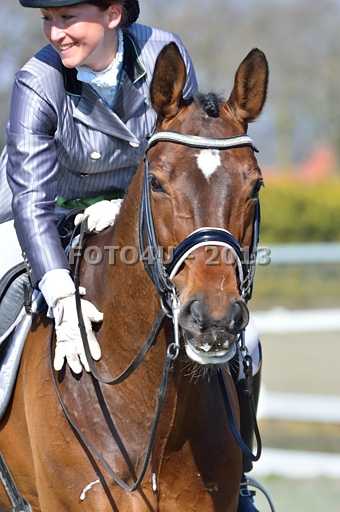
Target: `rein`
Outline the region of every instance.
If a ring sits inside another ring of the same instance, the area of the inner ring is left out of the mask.
[[[135,357],[125,370],[115,377],[104,377],[99,375],[91,355],[86,330],[84,323],[81,307],[81,297],[79,292],[80,282],[80,271],[81,255],[83,254],[84,246],[84,241],[87,230],[87,219],[85,219],[80,228],[80,236],[77,248],[78,250],[78,256],[76,260],[74,272],[74,280],[76,291],[75,297],[79,323],[79,327],[86,355],[91,373],[98,382],[108,385],[118,385],[127,379],[141,364],[143,362],[146,355],[154,344],[156,340],[165,318],[165,314],[161,309],[159,312],[154,322],[149,335],[141,348]]]
[[[173,132],[158,132],[149,139],[144,160],[144,178],[139,219],[139,243],[140,255],[147,247],[151,252],[151,262],[143,257],[145,269],[153,283],[160,297],[162,308],[156,318],[146,341],[134,359],[122,373],[115,377],[104,377],[99,375],[91,356],[81,308],[81,297],[79,292],[80,266],[87,226],[87,220],[82,222],[74,273],[76,292],[75,297],[81,336],[95,387],[101,384],[115,385],[124,381],[140,366],[148,352],[155,342],[166,316],[173,320],[174,339],[168,346],[164,366],[148,443],[139,475],[135,476],[129,457],[117,431],[113,437],[128,464],[134,481],[130,486],[118,477],[104,458],[84,436],[72,418],[61,396],[51,358],[51,366],[56,392],[61,406],[67,420],[83,446],[92,459],[99,461],[117,485],[130,493],[138,488],[144,477],[151,458],[160,416],[166,395],[169,372],[180,351],[180,335],[178,318],[180,305],[176,290],[172,282],[186,258],[195,250],[203,245],[220,245],[230,250],[235,257],[239,286],[242,297],[246,302],[250,298],[255,269],[260,219],[259,207],[257,207],[254,222],[252,246],[250,252],[250,262],[246,265],[243,260],[243,251],[237,239],[228,231],[222,228],[206,227],[198,229],[192,233],[176,247],[171,262],[165,265],[161,259],[151,208],[151,200],[148,152],[158,142],[170,142],[196,148],[227,150],[227,149],[247,146],[257,151],[251,138],[246,135],[224,139],[214,139],[185,135]],[[228,394],[221,370],[219,370],[219,382],[226,410],[229,427],[239,447],[246,457],[253,461],[259,460],[261,452],[261,445],[251,393],[251,381],[252,377],[251,358],[244,343],[244,331],[240,336],[240,348],[246,377],[257,442],[257,453],[254,455],[242,439],[236,425]],[[51,352],[52,359],[53,335],[51,335]],[[108,412],[105,400],[101,393],[104,406]],[[109,412],[109,423],[113,423]]]
[[[169,373],[175,358],[168,348],[163,369],[161,383],[158,392],[156,405],[148,442],[142,461],[142,466],[137,477],[136,475],[129,456],[118,432],[115,428],[113,433],[112,428],[113,422],[111,416],[108,420],[105,413],[104,416],[113,438],[129,468],[134,481],[130,486],[116,474],[110,465],[94,446],[85,436],[72,418],[71,414],[66,406],[59,389],[55,372],[53,370],[53,363],[52,358],[54,337],[51,335],[50,364],[57,396],[65,416],[75,434],[85,450],[90,456],[90,460],[95,461],[100,463],[110,476],[115,484],[125,491],[132,492],[138,488],[143,480],[151,459],[154,444],[156,437],[159,420],[166,396]],[[100,405],[103,411],[110,413],[104,397],[100,392],[101,401]],[[98,381],[93,375],[92,381]],[[95,469],[99,472],[99,468]]]

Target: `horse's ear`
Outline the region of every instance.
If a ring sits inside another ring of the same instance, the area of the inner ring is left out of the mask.
[[[246,126],[250,122],[255,120],[261,112],[265,102],[267,94],[269,72],[268,63],[264,53],[257,49],[253,49],[242,62],[239,67],[235,76],[234,87],[226,106],[228,109],[230,107],[240,122]]]
[[[174,117],[178,112],[180,103],[182,99],[182,94],[186,80],[186,67],[176,43],[170,43],[163,48],[158,57],[156,62],[155,69],[151,84],[150,91],[152,106],[159,116],[166,118]]]

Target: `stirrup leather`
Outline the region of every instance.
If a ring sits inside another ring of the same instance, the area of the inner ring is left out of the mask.
[[[13,477],[5,461],[4,457],[0,453],[0,480],[4,488],[11,503],[12,508],[10,512],[32,512],[31,506],[24,498],[20,493],[17,487]]]

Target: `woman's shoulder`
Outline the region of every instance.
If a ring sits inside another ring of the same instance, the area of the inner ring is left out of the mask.
[[[180,38],[176,34],[156,27],[144,25],[139,23],[135,23],[129,27],[128,32],[135,40],[141,51],[147,50],[150,47],[159,47],[159,52],[163,47],[164,45],[170,42],[175,42],[180,45],[182,45]]]
[[[158,28],[135,23],[128,28],[128,33],[133,40],[136,48],[136,54],[141,61],[148,75],[152,78],[154,71],[154,69],[158,55],[167,44],[173,42],[177,44],[188,70],[188,74],[192,75],[192,83],[196,85],[196,80],[195,75],[190,57],[182,41],[178,35]]]
[[[53,84],[55,88],[64,84],[63,69],[62,63],[60,57],[54,48],[51,45],[47,45],[40,49],[34,56],[30,58],[16,74],[16,80],[31,88],[35,88],[37,91],[41,91],[45,90],[50,92],[51,84]]]

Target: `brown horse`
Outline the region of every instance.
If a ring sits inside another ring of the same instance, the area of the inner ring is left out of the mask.
[[[135,492],[128,492],[113,483],[101,461],[81,443],[66,419],[57,398],[51,373],[49,349],[50,323],[41,318],[27,340],[13,399],[1,426],[0,451],[6,459],[20,491],[35,512],[93,511],[232,512],[237,511],[242,462],[241,453],[229,430],[223,402],[214,370],[190,361],[183,349],[170,374],[167,396],[161,416],[151,460],[142,483]],[[158,243],[165,248],[176,246],[198,228],[209,227],[228,229],[243,247],[250,246],[253,233],[253,217],[262,178],[253,150],[249,145],[223,150],[194,148],[167,141],[157,143],[148,151],[151,204]],[[99,373],[117,375],[131,362],[147,337],[160,308],[158,294],[141,261],[131,261],[139,246],[139,207],[143,182],[142,164],[130,186],[114,228],[87,238],[87,244],[103,254],[103,260],[96,265],[84,257],[81,267],[81,284],[86,287],[88,297],[104,314],[104,321],[97,334],[101,344],[103,356],[97,366]],[[167,320],[158,334],[156,342],[139,368],[117,386],[100,385],[86,372],[76,378],[67,367],[58,378],[60,392],[70,414],[86,439],[121,479],[129,483],[138,471],[148,440],[167,347],[172,336],[171,320]],[[221,139],[245,135],[249,121],[255,120],[263,108],[267,91],[268,69],[265,57],[259,50],[253,50],[240,65],[229,101],[223,101],[212,95],[200,96],[189,102],[181,100],[185,80],[185,67],[176,46],[168,45],[158,59],[151,87],[151,101],[158,115],[157,130]],[[180,301],[179,322],[185,342],[197,354],[205,354],[205,362],[215,362],[234,351],[236,328],[246,321],[247,312],[242,300],[236,268],[222,258],[223,247],[217,247],[214,264],[206,264],[211,255],[204,247],[198,247],[182,263],[173,278]],[[239,415],[237,396],[227,365],[224,376],[236,419]],[[8,511],[9,505],[5,492],[0,489],[0,506]],[[220,341],[221,335],[225,343],[222,348]]]

